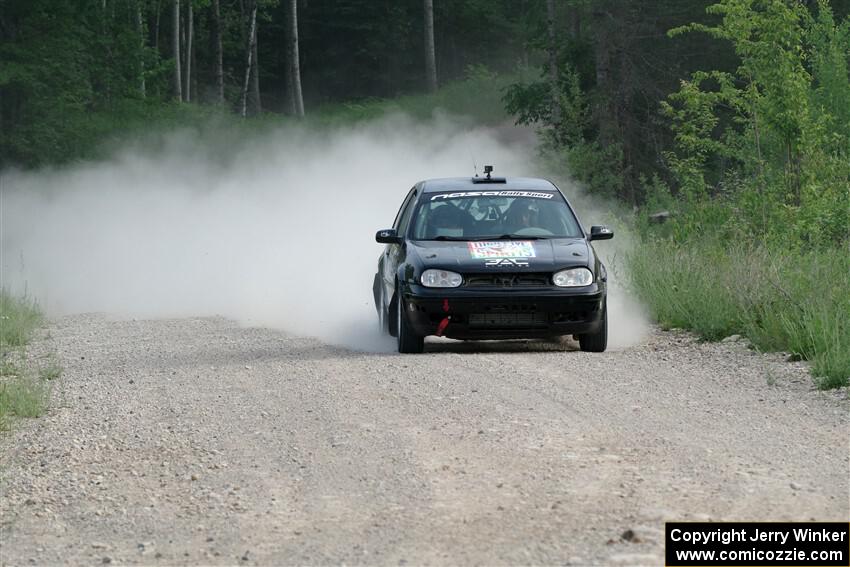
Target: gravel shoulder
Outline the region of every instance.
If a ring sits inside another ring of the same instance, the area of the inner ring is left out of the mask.
[[[739,343],[701,344],[685,333],[655,331],[644,344],[615,352],[588,355],[572,345],[532,342],[490,343],[431,343],[425,356],[359,353],[269,329],[245,328],[221,318],[117,322],[101,315],[77,315],[52,322],[47,340],[65,367],[46,418],[25,422],[0,441],[0,565],[121,563],[126,564],[662,564],[664,520],[847,520],[850,515],[850,405],[847,391],[817,392],[803,363],[786,363],[780,355],[758,355]],[[628,541],[620,537],[628,529],[636,535]]]

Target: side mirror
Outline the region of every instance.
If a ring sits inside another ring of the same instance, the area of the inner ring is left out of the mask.
[[[607,240],[613,238],[614,234],[607,226],[596,225],[591,227],[590,235],[588,239],[592,241],[597,240]]]
[[[392,229],[385,229],[379,230],[376,234],[375,238],[376,242],[386,244],[399,244],[402,242],[402,238],[398,236],[396,230],[391,228]]]

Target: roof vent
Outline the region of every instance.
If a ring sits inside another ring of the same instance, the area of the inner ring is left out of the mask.
[[[476,184],[491,183],[497,183],[502,184],[506,183],[506,178],[502,177],[492,177],[491,173],[494,169],[492,165],[484,165],[484,172],[487,177],[481,178],[476,175],[476,176],[472,178],[472,182]]]

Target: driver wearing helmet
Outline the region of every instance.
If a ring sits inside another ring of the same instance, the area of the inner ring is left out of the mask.
[[[537,226],[538,210],[535,204],[522,200],[517,200],[511,206],[506,219],[505,225],[512,233],[523,229]]]

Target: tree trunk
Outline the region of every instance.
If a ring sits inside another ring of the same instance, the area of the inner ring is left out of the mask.
[[[299,54],[298,37],[297,6],[297,0],[288,0],[288,21],[289,25],[288,52],[288,72],[291,78],[292,84],[292,92],[293,104],[296,116],[303,116],[305,115],[301,84]]]
[[[248,38],[248,45],[246,50],[247,56],[247,62],[245,70],[245,76],[241,96],[241,117],[247,117],[247,102],[250,76],[251,72],[256,28],[256,23],[257,7],[256,0],[254,0],[251,12],[249,33]]]
[[[174,62],[175,66],[174,73],[174,96],[178,101],[182,101],[182,83],[180,45],[180,0],[173,0],[173,32],[172,43]]]
[[[252,46],[251,81],[250,90],[250,106],[252,114],[259,114],[262,110],[260,91],[259,72],[258,47],[258,40],[259,30],[258,23],[254,33],[254,40]]]
[[[213,0],[212,4],[214,21],[212,26],[214,35],[215,63],[216,91],[216,102],[221,106],[224,102],[224,85],[223,62],[223,52],[220,7],[220,0]]]
[[[615,100],[618,89],[613,86],[611,81],[613,40],[611,23],[613,16],[601,2],[596,2],[592,15],[594,27],[593,36],[593,44],[596,84],[595,89],[598,94],[596,106],[596,120],[599,126],[599,141],[604,147],[613,143],[617,140],[617,116]]]
[[[561,122],[558,86],[557,51],[556,34],[556,21],[555,0],[547,0],[547,19],[548,41],[548,70],[551,94],[552,114],[552,123],[556,126]]]
[[[425,57],[425,62],[427,86],[429,92],[435,92],[438,86],[437,77],[435,48],[434,31],[433,0],[424,0]]]
[[[630,177],[635,156],[635,143],[629,133],[627,102],[634,88],[629,61],[625,58],[626,48],[631,48],[630,34],[635,33],[628,27],[631,21],[628,17],[627,6],[617,0],[596,0],[592,5],[592,35],[596,83],[594,90],[594,120],[597,125],[597,139],[602,149],[619,148],[619,160],[608,165],[623,181],[623,186],[616,191],[618,197],[633,204],[636,202],[635,179]]]
[[[194,18],[192,0],[187,0],[187,12],[186,33],[185,56],[184,87],[184,100],[191,103],[191,87],[193,42],[194,30]]]
[[[523,69],[528,69],[529,65],[529,43],[528,38],[523,38],[522,43],[522,49],[520,59],[520,64]],[[520,5],[521,14],[524,14],[523,18],[527,18],[526,14],[528,14],[528,0],[521,0]]]
[[[146,94],[145,63],[144,57],[145,55],[145,34],[143,20],[142,0],[137,0],[136,5],[136,25],[140,43],[139,62],[140,80],[139,87],[142,98],[145,98]]]
[[[575,40],[579,40],[581,37],[581,12],[578,6],[573,5],[569,7],[569,20],[571,37]]]
[[[156,9],[154,28],[153,41],[153,46],[156,53],[160,56],[159,49],[160,20],[161,13],[161,9],[160,0],[157,0]]]
[[[296,115],[297,111],[295,103],[293,76],[289,67],[288,54],[287,56],[287,65],[285,74],[285,86],[286,90],[285,103],[285,112],[289,115]],[[288,46],[287,51],[288,53]]]
[[[456,34],[452,33],[449,37],[448,43],[449,45],[449,51],[451,55],[451,67],[449,72],[449,76],[463,70],[464,64],[464,59],[461,51],[458,47]]]

